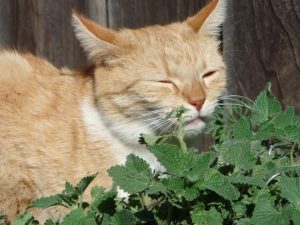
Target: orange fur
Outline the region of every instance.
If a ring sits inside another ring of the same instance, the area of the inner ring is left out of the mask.
[[[168,131],[176,126],[176,122],[165,119],[165,113],[176,107],[183,105],[189,109],[185,116],[195,119],[185,128],[202,130],[204,123],[200,118],[209,116],[213,111],[218,98],[224,91],[226,84],[225,64],[218,50],[219,43],[214,34],[218,29],[220,15],[211,9],[209,19],[203,22],[202,27],[210,27],[196,31],[190,24],[190,20],[165,26],[152,26],[135,30],[114,31],[101,27],[74,13],[74,23],[77,37],[93,61],[93,66],[81,72],[75,72],[64,69],[60,70],[45,60],[28,54],[24,55],[14,52],[3,52],[0,56],[0,175],[1,182],[0,191],[0,211],[6,213],[11,220],[24,211],[25,207],[35,198],[60,192],[66,180],[76,183],[81,177],[100,171],[96,183],[110,188],[111,181],[106,172],[108,168],[118,163],[123,163],[128,154],[133,153],[147,160],[153,169],[163,169],[151,153],[138,144],[139,133],[155,134]],[[39,211],[32,212],[39,218],[50,216],[57,218],[62,209],[45,210],[45,216]],[[204,10],[205,15],[193,19],[207,17],[208,11]],[[222,7],[219,3],[215,7],[218,11]],[[208,73],[213,75],[204,77]]]

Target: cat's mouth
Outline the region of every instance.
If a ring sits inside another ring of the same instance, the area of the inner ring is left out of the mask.
[[[197,116],[193,118],[186,121],[185,120],[184,126],[195,125],[201,122],[203,122],[201,123],[205,122],[205,118],[200,116]]]

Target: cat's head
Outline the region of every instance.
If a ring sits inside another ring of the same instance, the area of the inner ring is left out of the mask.
[[[77,14],[72,15],[77,37],[90,58],[96,66],[95,73],[95,97],[97,106],[108,128],[121,139],[128,143],[136,143],[140,133],[163,133],[176,127],[176,121],[166,118],[166,114],[175,108],[182,106],[189,109],[184,115],[186,119],[185,130],[194,130],[200,132],[205,126],[205,118],[209,117],[213,112],[219,97],[223,94],[226,84],[226,70],[224,62],[219,50],[220,43],[218,37],[220,26],[224,22],[225,6],[225,0],[213,0],[197,14],[183,22],[170,24],[165,26],[152,26],[134,30],[124,29],[117,31],[102,27]]]

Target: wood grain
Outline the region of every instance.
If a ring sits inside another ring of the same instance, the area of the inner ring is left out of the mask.
[[[274,93],[285,106],[290,105],[296,106],[298,112],[300,112],[300,90],[299,86],[300,82],[300,1],[296,0],[250,0],[229,0],[228,13],[228,18],[224,28],[224,52],[226,61],[228,65],[228,69],[231,79],[230,92],[248,96],[253,100],[266,84],[271,80]]]
[[[6,36],[1,35],[0,43],[1,48],[13,48],[25,52],[29,52],[46,58],[59,67],[66,66],[72,68],[80,68],[87,64],[86,58],[75,37],[71,23],[71,11],[74,9],[88,16],[91,15],[92,19],[105,25],[106,23],[106,17],[105,0],[99,0],[95,1],[87,0],[88,1],[80,0],[50,0],[13,0],[9,1],[1,0],[0,4],[1,8],[1,19],[0,25],[1,33],[5,29]],[[7,18],[2,12],[3,10],[7,16]]]
[[[209,0],[141,0],[107,0],[108,25],[113,28],[123,28],[121,27],[135,28],[149,25],[154,24],[165,24],[185,19],[186,17],[194,14],[204,6]]]

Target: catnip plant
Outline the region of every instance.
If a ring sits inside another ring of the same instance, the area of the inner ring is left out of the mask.
[[[218,108],[208,130],[214,137],[217,142],[207,151],[200,154],[194,149],[188,147],[184,140],[183,126],[185,109],[181,107],[170,112],[167,116],[178,120],[179,124],[178,129],[168,134],[160,136],[141,135],[140,143],[145,145],[165,168],[165,172],[152,171],[146,161],[134,155],[129,155],[125,164],[112,167],[107,171],[114,183],[112,190],[106,190],[102,187],[96,186],[91,189],[90,194],[93,199],[89,202],[83,201],[83,196],[88,186],[98,174],[95,174],[84,178],[76,185],[66,182],[64,191],[58,194],[34,200],[28,208],[35,207],[43,209],[54,206],[69,208],[69,213],[59,221],[47,220],[44,225],[140,225],[144,224],[173,225],[186,225],[190,224],[211,225],[300,225],[300,170],[299,163],[300,125],[300,116],[296,115],[293,106],[283,110],[276,98],[271,95],[271,85],[268,85],[255,101],[228,107]],[[16,225],[36,225],[41,223],[36,220],[27,211],[16,219]],[[116,186],[129,194],[128,199],[122,199],[117,196]],[[0,216],[0,224],[5,224],[5,216]]]

